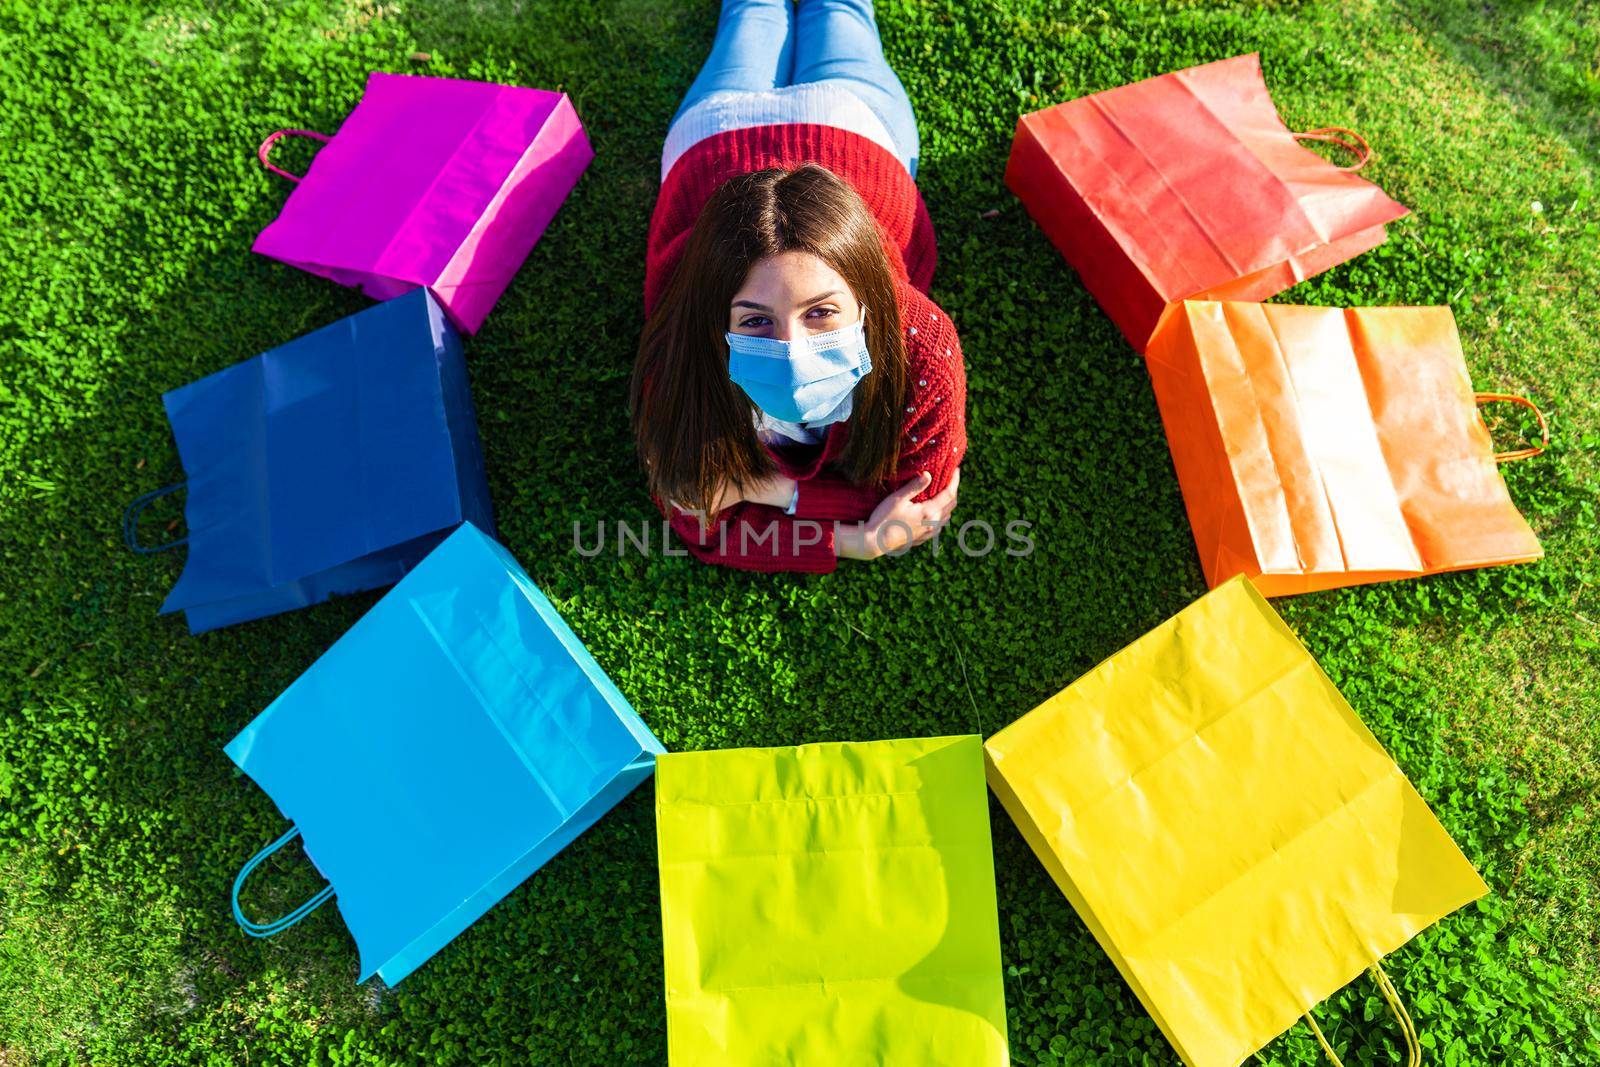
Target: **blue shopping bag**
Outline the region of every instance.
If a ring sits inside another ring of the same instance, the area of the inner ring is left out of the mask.
[[[227,746],[225,752],[270,795],[293,828],[242,866],[233,888],[233,914],[247,933],[264,937],[287,928],[332,897],[360,951],[360,981],[376,973],[393,986],[474,922],[651,774],[662,746],[510,554],[469,523],[450,535]],[[298,835],[328,887],[273,923],[253,923],[240,910],[239,889],[260,860]]]
[[[186,475],[186,540],[189,554],[182,574],[161,608],[162,614],[182,610],[195,633],[394,583],[464,520],[493,531],[488,491],[459,336],[430,294],[417,289],[165,394],[164,401]],[[155,494],[147,494],[130,509],[124,533],[137,550],[137,515]]]

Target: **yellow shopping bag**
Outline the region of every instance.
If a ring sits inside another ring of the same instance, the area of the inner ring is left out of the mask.
[[[1416,1056],[1415,1031],[1377,962],[1431,923],[1487,892],[1487,888],[1406,778],[1278,615],[1244,578],[1235,578],[1193,604],[991,738],[986,745],[988,780],[1024,836],[1186,1064],[1196,1067],[1232,1067],[1291,1026],[1318,1003],[1371,967]]]
[[[863,1067],[884,1065],[982,1067],[1008,1064],[996,897],[980,738],[962,737],[668,754],[658,758],[656,774],[669,1056],[673,1065]]]

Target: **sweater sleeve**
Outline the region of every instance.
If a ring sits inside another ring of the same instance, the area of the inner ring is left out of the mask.
[[[795,518],[822,521],[860,522],[868,517],[889,491],[880,485],[864,485],[851,482],[834,473],[823,472],[812,478],[798,482]]]
[[[825,574],[836,569],[837,561],[832,522],[788,516],[778,509],[763,505],[743,502],[721,510],[710,528],[703,528],[699,514],[668,505],[664,509],[672,528],[691,554],[703,562],[762,572],[795,571]]]
[[[931,476],[930,486],[914,499],[925,500],[944,490],[964,456],[966,447],[964,358],[950,318],[925,298],[908,308],[907,336],[909,392],[896,475],[890,482],[860,486],[830,471],[800,482],[795,518],[854,522],[867,519],[884,497],[925,469]]]

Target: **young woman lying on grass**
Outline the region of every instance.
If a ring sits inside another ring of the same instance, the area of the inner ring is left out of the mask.
[[[724,0],[712,52],[670,125],[663,156],[663,182],[650,226],[645,286],[645,325],[631,382],[632,424],[652,494],[689,550],[701,560],[757,570],[831,571],[839,557],[873,559],[930,539],[954,510],[965,441],[965,369],[954,326],[926,294],[936,262],[933,226],[914,180],[918,141],[909,99],[885,60],[869,0]]]

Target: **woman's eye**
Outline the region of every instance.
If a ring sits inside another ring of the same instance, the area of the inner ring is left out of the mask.
[[[830,307],[813,308],[809,315],[815,318],[824,318],[831,317],[837,314],[837,310]]]
[[[760,328],[769,325],[769,320],[762,316],[752,316],[740,322],[739,325],[742,328]]]

